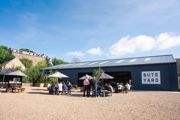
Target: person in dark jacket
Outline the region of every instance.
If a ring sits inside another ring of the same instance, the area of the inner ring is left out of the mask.
[[[66,94],[68,92],[68,88],[64,81],[62,82],[63,86],[63,90]]]
[[[68,93],[70,96],[71,94],[72,84],[68,81],[67,81]]]

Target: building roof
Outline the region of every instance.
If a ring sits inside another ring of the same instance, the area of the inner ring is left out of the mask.
[[[25,70],[26,69],[23,63],[16,57],[15,58],[9,61],[7,61],[2,64],[0,64],[0,67],[4,69],[6,69],[16,67],[21,67],[22,70]]]
[[[65,64],[58,65],[42,69],[44,70],[67,69],[84,68],[102,67],[108,67],[117,66],[121,66],[138,65],[155,64],[171,63],[175,63],[176,61],[172,55],[162,55],[158,56],[151,56],[141,57],[127,58],[117,59],[105,60],[93,61],[81,62]]]
[[[18,76],[27,77],[27,75],[26,75],[22,72],[18,70],[13,72],[7,73],[4,75],[14,76]]]
[[[13,69],[9,68],[8,69],[2,70],[0,73],[0,75],[5,75],[5,74],[13,72]]]

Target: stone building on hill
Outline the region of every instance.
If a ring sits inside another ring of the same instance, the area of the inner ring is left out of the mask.
[[[7,61],[2,64],[0,64],[0,68],[5,69],[14,68],[19,67],[24,71],[26,68],[25,67],[20,60],[16,57],[15,58],[9,61]]]
[[[32,65],[34,66],[38,63],[42,61],[44,61],[48,59],[51,59],[46,56],[43,55],[45,54],[38,54],[30,52],[22,51],[15,49],[10,48],[10,50],[14,56],[18,58],[19,59],[24,59],[24,58],[32,61]]]

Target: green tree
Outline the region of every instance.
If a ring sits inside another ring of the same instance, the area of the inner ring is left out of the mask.
[[[53,66],[54,65],[65,64],[68,63],[63,60],[55,58],[53,58],[52,61]]]
[[[29,79],[29,81],[32,81],[33,83],[33,84],[42,82],[39,80],[41,75],[41,74],[40,70],[34,67],[33,67],[28,69],[24,72],[28,75]]]
[[[105,71],[100,68],[98,69],[94,69],[93,72],[93,76],[95,77],[103,73]]]
[[[44,81],[44,76],[42,72],[41,73],[41,69],[48,66],[46,62],[47,61],[41,61],[43,62],[39,62],[36,66],[28,68],[29,69],[26,69],[25,73],[29,76],[30,82],[31,80],[33,84],[38,83],[43,83]]]
[[[20,59],[20,60],[26,68],[28,68],[32,67],[32,60],[31,60],[24,58],[22,59]]]
[[[93,72],[93,77],[95,77],[95,79],[98,83],[99,81],[99,76],[105,71],[100,68],[98,69],[94,69]]]
[[[6,46],[0,46],[0,64],[1,64],[5,62],[13,59],[14,57],[15,59],[14,55],[11,54],[11,53]]]

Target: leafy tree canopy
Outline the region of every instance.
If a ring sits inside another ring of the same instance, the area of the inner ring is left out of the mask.
[[[105,71],[100,68],[98,69],[94,69],[93,72],[93,76],[94,76],[96,81],[99,82],[99,78],[100,74],[101,74]]]
[[[4,63],[5,62],[13,59],[14,57],[15,59],[14,55],[12,55],[6,46],[0,46],[0,64]]]
[[[54,65],[65,64],[68,63],[63,60],[55,58],[53,58],[52,61],[53,66]]]
[[[8,50],[8,47],[1,45],[0,48],[7,50]]]
[[[28,52],[37,53],[27,48],[22,48],[18,50]]]
[[[32,67],[32,60],[31,60],[24,58],[22,59],[20,59],[20,60],[26,68],[28,68]]]
[[[28,68],[25,72],[30,78],[33,83],[40,83],[44,82],[44,78],[42,73],[41,70],[43,68],[48,66],[49,65],[45,62],[47,61],[41,61],[43,62],[39,62],[36,66]]]
[[[98,69],[94,69],[93,71],[93,75],[94,77],[98,76],[105,71],[100,68]]]

